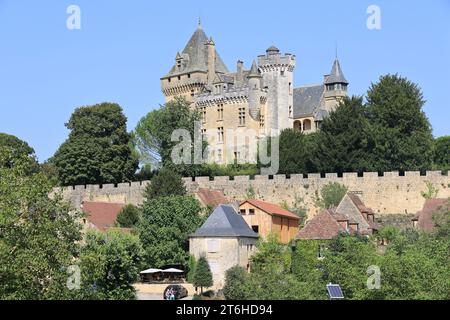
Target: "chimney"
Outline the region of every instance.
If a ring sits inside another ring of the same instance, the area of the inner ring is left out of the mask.
[[[212,36],[209,41],[206,42],[208,58],[207,62],[208,72],[208,84],[212,84],[214,80],[216,72],[215,69],[215,63],[216,57],[215,44],[212,38]]]
[[[239,60],[237,62],[237,80],[238,82],[242,82],[243,80],[243,65],[244,65],[243,61]]]

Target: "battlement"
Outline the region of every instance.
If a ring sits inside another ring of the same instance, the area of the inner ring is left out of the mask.
[[[191,194],[195,194],[199,188],[221,190],[228,199],[238,201],[246,198],[249,190],[253,189],[256,198],[278,204],[282,202],[293,203],[296,198],[302,198],[311,216],[319,211],[314,205],[316,196],[323,186],[331,182],[335,182],[345,185],[349,191],[358,193],[364,202],[378,214],[410,214],[415,213],[421,209],[425,200],[421,194],[426,191],[430,182],[438,191],[437,198],[450,198],[450,176],[439,171],[429,171],[421,173],[417,171],[403,172],[394,171],[381,173],[375,172],[354,173],[354,172],[340,174],[334,173],[318,174],[320,173],[286,175],[282,174],[270,176],[264,175],[228,177],[230,176],[183,178],[186,188]],[[85,185],[60,188],[65,198],[71,201],[78,209],[83,201],[92,201],[143,204],[143,191],[150,181],[97,185]]]

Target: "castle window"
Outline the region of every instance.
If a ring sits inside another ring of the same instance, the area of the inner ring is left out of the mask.
[[[234,152],[234,163],[237,164],[240,158],[240,152]]]
[[[239,124],[240,126],[244,126],[245,124],[245,108],[239,108]]]
[[[224,131],[223,127],[219,127],[218,130],[218,141],[219,143],[223,142],[224,138]]]
[[[178,80],[181,80],[181,76],[178,76]]]
[[[201,109],[201,111],[202,123],[205,124],[206,122],[206,108],[204,105]]]
[[[218,163],[222,162],[222,149],[217,149],[217,161]]]
[[[187,77],[190,79],[191,78],[191,74],[187,74]]]
[[[223,120],[223,104],[219,104],[217,108],[218,114],[218,120]]]
[[[292,118],[292,106],[289,106],[289,118]]]
[[[170,83],[171,82],[171,78],[168,78],[168,82]]]
[[[260,115],[260,127],[262,130],[265,126],[265,119],[264,115]]]
[[[191,97],[194,97],[195,93],[195,91],[193,90],[191,90]]]

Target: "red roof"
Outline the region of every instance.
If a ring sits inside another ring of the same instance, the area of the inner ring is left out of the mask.
[[[277,205],[270,203],[258,200],[251,199],[249,200],[243,201],[240,205],[245,204],[243,203],[248,203],[264,211],[269,214],[284,217],[286,217],[290,219],[295,219],[299,221],[300,217],[293,213]]]
[[[214,208],[221,204],[225,204],[229,203],[229,201],[225,196],[222,191],[203,188],[199,188],[197,193],[196,193],[201,203],[206,206],[210,205]]]
[[[82,203],[82,210],[87,216],[87,220],[99,230],[104,231],[110,228],[114,228],[117,216],[125,204],[116,203],[94,202],[86,201]]]
[[[433,216],[439,209],[447,204],[449,205],[448,199],[439,198],[441,199],[428,199],[426,200],[422,210],[417,213],[415,218],[418,222],[418,228],[424,231],[432,231],[434,227]]]
[[[306,224],[298,233],[296,237],[297,239],[316,240],[328,240],[338,236],[340,232],[347,232],[335,219],[332,215],[330,211],[324,210],[308,222]]]

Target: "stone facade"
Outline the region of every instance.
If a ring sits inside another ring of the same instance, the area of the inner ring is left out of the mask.
[[[202,113],[202,133],[209,146],[208,160],[219,164],[240,163],[256,163],[257,139],[278,135],[281,130],[288,128],[294,128],[306,133],[313,132],[320,128],[320,123],[337,105],[340,99],[346,95],[348,82],[343,75],[338,59],[334,62],[331,72],[324,77],[323,84],[294,88],[294,72],[296,64],[296,56],[289,53],[281,54],[279,49],[273,46],[269,47],[264,55],[260,55],[254,60],[251,69],[245,70],[243,61],[238,60],[235,72],[229,72],[216,50],[215,43],[212,38],[208,38],[199,24],[182,53],[176,53],[175,62],[168,74],[161,78],[161,87],[168,103],[176,97],[183,97]]]
[[[185,184],[190,193],[196,193],[199,188],[220,189],[229,200],[245,200],[248,188],[253,187],[257,199],[278,204],[285,200],[290,204],[294,202],[296,196],[302,198],[309,211],[309,216],[315,215],[319,211],[314,205],[315,194],[326,184],[330,182],[337,182],[346,185],[350,192],[355,192],[367,206],[373,209],[376,214],[414,214],[422,208],[426,200],[420,194],[427,190],[427,182],[432,183],[438,190],[437,198],[450,198],[450,177],[438,171],[428,171],[425,176],[417,172],[405,172],[403,176],[396,172],[385,172],[382,177],[377,173],[364,173],[361,177],[356,173],[344,173],[342,177],[338,177],[337,174],[327,174],[323,178],[320,174],[298,175],[292,175],[288,178],[284,175],[266,176],[237,176],[232,180],[228,177],[216,177],[212,180],[208,177],[197,177],[194,182],[191,178],[184,178]],[[68,187],[62,189],[64,197],[78,209],[83,200],[122,203],[142,204],[143,200],[142,194],[149,181],[142,182],[123,183],[116,185],[95,185]]]

